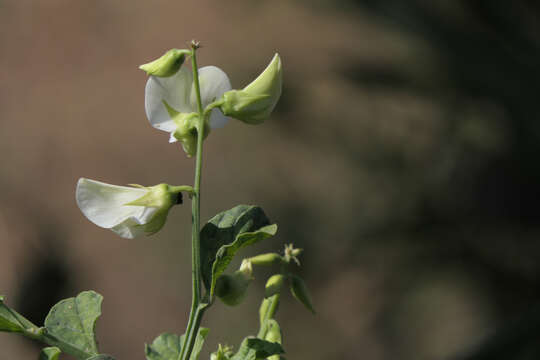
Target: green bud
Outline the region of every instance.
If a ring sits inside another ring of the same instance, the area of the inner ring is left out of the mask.
[[[210,359],[213,360],[228,360],[233,356],[233,352],[231,347],[227,346],[223,346],[220,344],[218,344],[218,349],[216,352],[212,353]]]
[[[221,109],[224,115],[230,116],[249,124],[259,124],[269,117],[280,97],[282,89],[282,69],[280,55],[276,54],[265,70],[251,83],[241,90],[232,90],[224,93],[222,98],[219,100]]]
[[[245,297],[249,285],[253,279],[251,265],[248,261],[248,265],[242,266],[240,270],[238,270],[231,275],[226,274],[219,277],[216,283],[215,293],[226,305],[233,306],[240,304]]]
[[[280,274],[276,274],[276,275],[271,276],[268,280],[265,286],[265,297],[267,298],[272,296],[275,294],[279,293],[281,289],[284,282],[285,277],[284,276]]]
[[[160,77],[169,77],[175,74],[179,70],[185,59],[186,55],[190,54],[190,50],[180,49],[171,49],[159,58],[149,63],[139,66],[140,69],[144,71],[149,75]]]
[[[253,265],[258,265],[267,266],[282,263],[283,259],[279,254],[275,253],[266,253],[268,254],[264,254],[258,255],[254,257],[249,258],[249,259]]]
[[[290,283],[290,288],[293,296],[309,310],[315,315],[315,311],[312,305],[312,301],[307,288],[303,280],[299,277],[294,275],[289,275]]]

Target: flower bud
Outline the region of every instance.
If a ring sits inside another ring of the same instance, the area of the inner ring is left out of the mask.
[[[245,297],[249,285],[253,279],[252,272],[250,264],[245,266],[243,265],[240,270],[238,270],[231,275],[226,274],[219,277],[216,283],[215,293],[226,305],[233,306],[240,304]]]
[[[139,66],[140,69],[144,71],[149,75],[160,77],[169,77],[175,74],[179,70],[185,59],[185,55],[190,54],[190,50],[180,49],[171,49],[159,58],[149,63]]]
[[[220,344],[218,344],[218,350],[215,352],[211,354],[210,360],[228,360],[233,356],[233,352],[231,347],[227,346],[223,346]]]
[[[294,275],[289,275],[290,283],[290,288],[293,295],[296,299],[300,302],[309,310],[314,314],[316,313],[312,305],[312,301],[307,288],[303,280],[299,277]]]
[[[267,266],[281,263],[283,260],[281,256],[279,254],[275,253],[266,253],[268,254],[263,254],[259,255],[249,258],[249,259],[253,265],[258,265]]]
[[[265,297],[268,298],[280,292],[282,286],[285,278],[284,276],[280,274],[276,274],[276,275],[271,276],[268,280],[265,286]]]
[[[282,89],[282,69],[280,55],[276,54],[265,70],[251,83],[241,90],[233,90],[225,92],[222,97],[220,107],[224,115],[230,116],[249,124],[259,124],[269,117],[280,97]]]

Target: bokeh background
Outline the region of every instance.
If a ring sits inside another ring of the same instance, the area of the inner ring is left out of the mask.
[[[307,280],[318,313],[314,317],[287,295],[277,316],[284,330],[284,345],[290,359],[540,359],[539,139],[540,135],[540,7],[536,1],[324,0],[222,1],[0,0],[0,261],[0,293],[7,295],[7,303],[40,324],[52,303],[91,288],[105,296],[98,332],[101,350],[121,359],[143,359],[143,344],[164,331],[183,332],[190,303],[189,205],[172,209],[166,228],[152,237],[128,241],[91,224],[80,214],[73,196],[78,177],[88,177],[116,184],[192,184],[194,160],[186,158],[178,145],[167,144],[168,135],[150,127],[144,113],[145,74],[136,67],[155,58],[171,47],[185,47],[192,38],[201,41],[200,64],[219,66],[229,74],[234,88],[245,86],[278,51],[283,59],[285,85],[282,99],[271,119],[261,126],[246,126],[234,120],[206,140],[203,180],[202,219],[240,203],[258,203],[280,227],[278,236],[243,255],[278,249],[289,242],[306,249],[299,272]],[[218,303],[207,314],[203,323],[211,329],[203,359],[221,342],[237,345],[244,335],[256,332],[258,306],[268,272],[260,271],[244,305],[233,309]],[[37,359],[38,346],[11,334],[0,334],[0,359]]]

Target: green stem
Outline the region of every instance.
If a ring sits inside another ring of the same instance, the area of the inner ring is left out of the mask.
[[[193,76],[193,84],[196,96],[197,104],[197,110],[199,115],[197,131],[197,146],[195,176],[194,186],[192,196],[192,298],[192,302],[190,314],[183,344],[178,360],[186,360],[190,357],[198,330],[204,313],[205,306],[200,307],[201,299],[201,271],[200,248],[200,188],[202,163],[203,137],[205,118],[202,106],[198,70],[196,58],[196,51],[199,45],[192,41],[191,57]]]
[[[274,318],[276,312],[278,308],[280,299],[280,292],[269,297],[264,299],[263,302],[267,301],[269,304],[260,327],[260,329],[257,335],[257,338],[263,339],[266,335],[268,328],[267,324],[267,320]]]

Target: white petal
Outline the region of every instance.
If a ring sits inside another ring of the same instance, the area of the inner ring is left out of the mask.
[[[165,101],[178,112],[191,112],[192,110],[189,100],[193,79],[191,71],[182,66],[179,71],[174,75],[170,77],[160,77],[150,76],[147,82],[145,90],[145,108],[147,117],[152,126],[158,129],[170,132],[174,131],[176,127],[169,114],[163,102]]]
[[[81,178],[78,182],[76,192],[76,198],[78,206],[86,217],[91,221],[97,225],[104,228],[112,228],[131,218],[134,223],[143,224],[149,221],[156,210],[155,208],[148,208],[141,206],[126,206],[125,204],[135,200],[143,196],[148,192],[145,189],[119,186],[107,184],[102,182]]]
[[[138,225],[137,222],[130,218],[119,224],[109,229],[111,230],[120,236],[124,238],[132,239],[139,236],[144,234],[143,226]]]
[[[199,82],[201,93],[201,99],[203,108],[205,107],[216,99],[221,97],[225,92],[231,90],[231,85],[228,76],[220,68],[213,66],[207,66],[199,69]],[[195,91],[192,89],[190,98],[193,109],[197,109]]]
[[[229,118],[224,115],[219,109],[213,109],[210,116],[209,123],[211,128],[213,129],[217,128],[221,128],[228,122]]]
[[[179,141],[174,137],[174,133],[172,131],[170,134],[169,143],[173,143]]]

